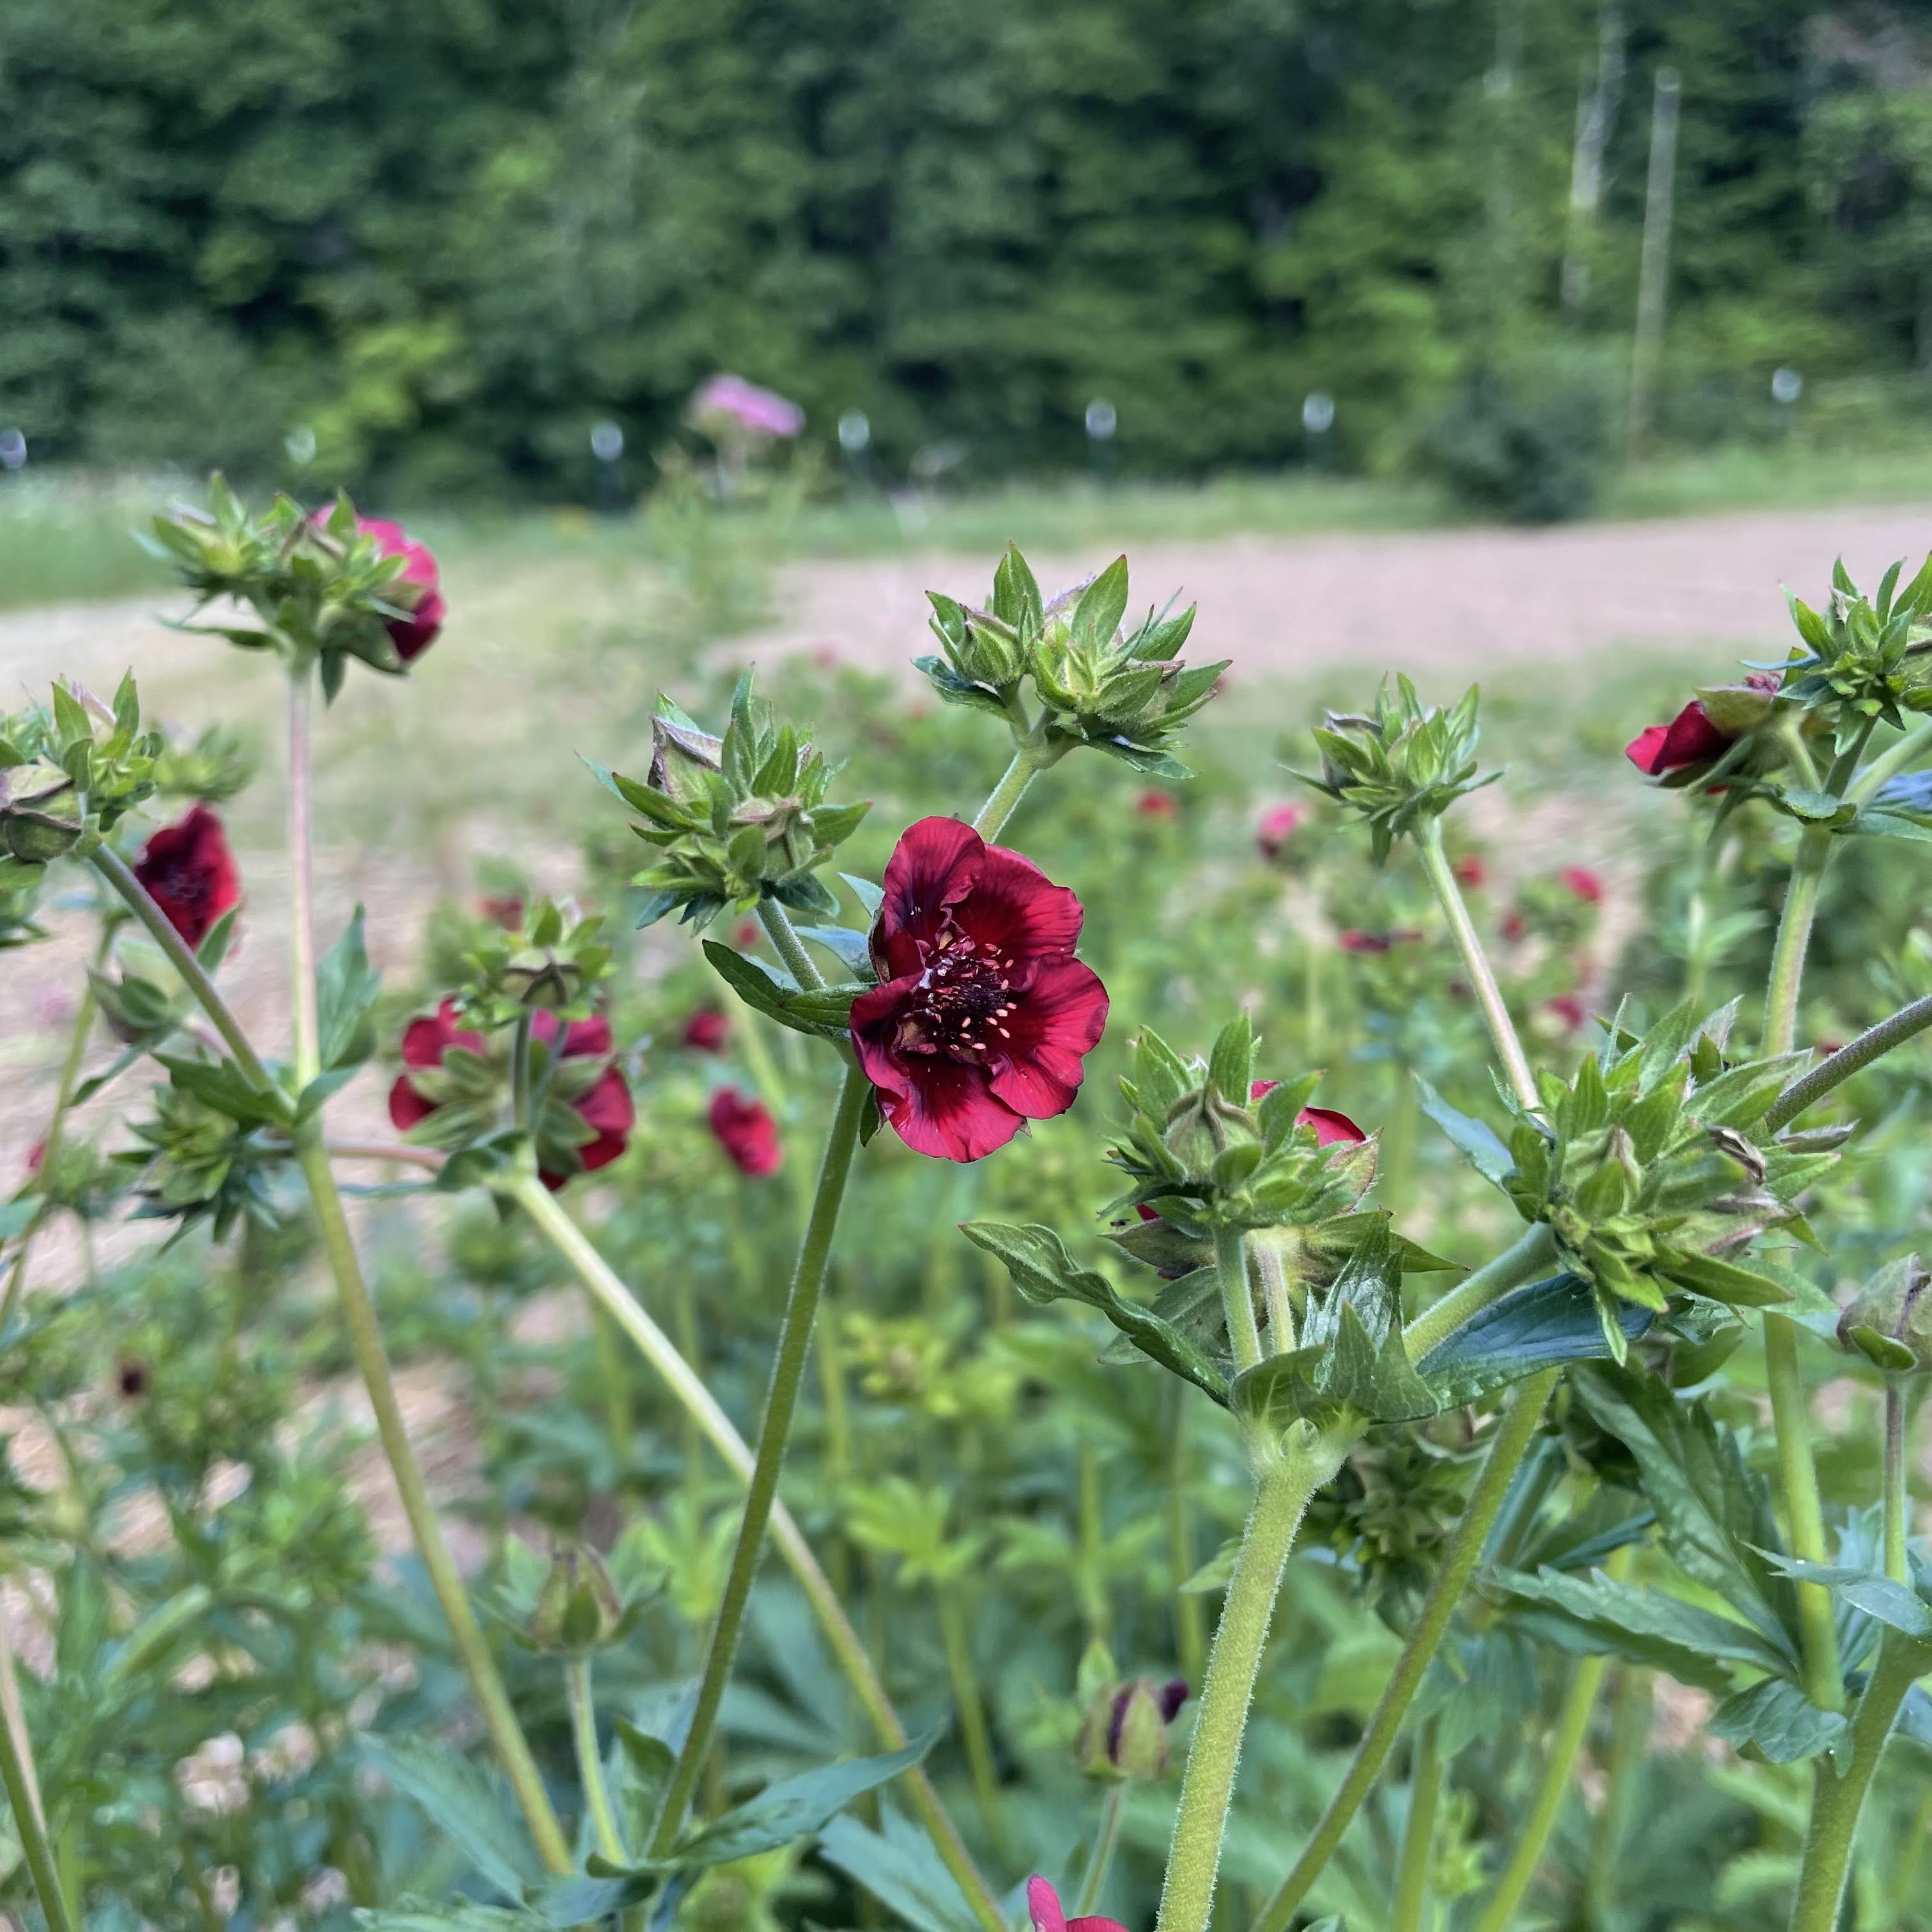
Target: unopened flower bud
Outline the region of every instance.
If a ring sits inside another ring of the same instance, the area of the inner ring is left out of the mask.
[[[574,1546],[556,1552],[530,1621],[530,1639],[538,1649],[579,1657],[607,1645],[620,1633],[624,1618],[624,1605],[613,1577],[599,1557],[586,1546]]]
[[[647,776],[650,787],[681,802],[689,802],[704,795],[706,777],[720,770],[722,740],[704,731],[669,698],[660,695],[652,722],[652,751]]]
[[[1190,1694],[1186,1682],[1177,1678],[1160,1684],[1144,1676],[1102,1690],[1090,1703],[1084,1717],[1076,1748],[1082,1771],[1089,1777],[1107,1781],[1158,1778],[1166,1771],[1169,1754],[1168,1727]]]
[[[1858,1352],[1886,1373],[1905,1375],[1932,1372],[1932,1274],[1918,1256],[1912,1256],[1886,1265],[1853,1296],[1840,1315],[1837,1332],[1841,1345]]]

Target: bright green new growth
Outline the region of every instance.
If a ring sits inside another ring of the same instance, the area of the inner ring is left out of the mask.
[[[1424,706],[1412,682],[1403,675],[1396,679],[1393,692],[1385,680],[1370,715],[1332,714],[1312,733],[1323,756],[1322,776],[1304,780],[1361,814],[1368,822],[1377,862],[1384,861],[1396,838],[1417,836],[1461,796],[1496,780],[1501,772],[1477,778],[1478,689],[1474,686],[1450,709]]]
[[[662,856],[634,881],[648,893],[638,923],[647,926],[674,910],[700,930],[728,908],[746,912],[769,900],[791,910],[836,918],[839,901],[816,873],[865,818],[869,803],[826,804],[826,794],[836,772],[797,727],[778,723],[770,706],[753,697],[749,671],[735,688],[729,722],[722,738],[707,734],[668,698],[660,696],[654,718],[652,760],[644,782],[592,765],[598,780],[644,819],[633,829]]]

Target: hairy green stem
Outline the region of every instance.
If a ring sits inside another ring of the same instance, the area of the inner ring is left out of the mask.
[[[1208,1932],[1220,1856],[1245,1729],[1283,1570],[1310,1496],[1336,1466],[1311,1430],[1298,1424],[1301,1436],[1263,1464],[1214,1640],[1184,1778],[1156,1924],[1156,1932]]]
[[[597,1848],[602,1857],[617,1864],[626,1862],[628,1855],[606,1784],[597,1735],[589,1654],[568,1657],[565,1666],[574,1748],[583,1794]]]
[[[1198,1568],[1187,1474],[1187,1390],[1176,1380],[1166,1388],[1166,1503],[1176,1652],[1182,1674],[1191,1684],[1199,1682],[1206,1652],[1204,1608],[1200,1595],[1182,1588]]]
[[[1420,1360],[1463,1323],[1515,1288],[1540,1277],[1556,1264],[1556,1250],[1554,1235],[1546,1222],[1532,1223],[1511,1246],[1472,1273],[1406,1326],[1403,1339],[1411,1360]]]
[[[1382,1767],[1479,1561],[1490,1533],[1557,1382],[1559,1370],[1550,1368],[1525,1380],[1512,1390],[1467,1503],[1447,1546],[1441,1567],[1342,1780],[1296,1863],[1259,1914],[1252,1932],[1286,1932],[1298,1907],[1329,1861]]]
[[[244,1076],[260,1089],[270,1090],[274,1084],[249,1039],[194,953],[119,856],[104,844],[90,855],[89,863],[128,905],[169,960],[209,1020]]]
[[[1541,1104],[1534,1079],[1496,979],[1476,932],[1444,848],[1440,818],[1430,819],[1418,839],[1424,867],[1446,916],[1512,1091],[1526,1108],[1534,1110]]]
[[[291,913],[292,1004],[295,1064],[298,1085],[305,1086],[320,1072],[318,1002],[313,886],[312,763],[310,752],[310,691],[308,669],[304,665],[291,673],[288,686],[287,738],[288,836],[293,887]]]
[[[50,1932],[74,1932],[75,1922],[61,1882],[56,1858],[40,1810],[38,1796],[20,1740],[10,1723],[0,1724],[0,1773],[26,1862]]]
[[[1408,1809],[1389,1918],[1389,1932],[1420,1932],[1432,1864],[1435,1832],[1446,1768],[1440,1751],[1436,1720],[1431,1716],[1420,1724],[1411,1776]]]
[[[1814,826],[1802,833],[1794,862],[1774,944],[1768,989],[1762,1051],[1767,1058],[1790,1053],[1794,1046],[1804,968],[1824,876],[1832,853],[1832,833]]]
[[[1642,1666],[1627,1663],[1619,1666],[1603,1803],[1594,1825],[1582,1903],[1588,1924],[1598,1927],[1608,1923],[1616,1891],[1625,1818],[1647,1748],[1651,1721],[1652,1693],[1649,1675]]]
[[[748,1484],[755,1466],[753,1453],[706,1385],[562,1207],[533,1175],[524,1174],[510,1184],[504,1192],[527,1214],[654,1369],[738,1480]],[[774,1501],[771,1516],[772,1540],[799,1583],[885,1750],[902,1749],[909,1737],[836,1592],[818,1564],[801,1529],[782,1502]],[[923,1769],[916,1768],[905,1775],[914,1804],[946,1865],[986,1932],[1006,1932],[998,1909]]]
[[[64,1145],[65,1126],[98,1007],[92,972],[84,985],[58,1076],[54,1102],[42,1140],[39,1169],[43,1178],[51,1180]],[[50,1198],[43,1194],[26,1227],[21,1232],[3,1294],[0,1293],[0,1330],[3,1330],[25,1289],[32,1246],[51,1213]],[[112,944],[112,925],[106,922],[92,963],[94,971],[103,968]]]
[[[1075,1918],[1092,1913],[1096,1908],[1118,1845],[1126,1784],[1118,1781],[1109,1787],[1095,1838],[1071,1912]]]
[[[653,1856],[664,1856],[675,1843],[711,1742],[742,1627],[785,1454],[838,1219],[871,1087],[856,1066],[848,1066],[820,1172],[812,1210],[795,1266],[774,1361],[759,1443],[737,1539],[706,1657],[692,1724],[668,1786],[650,1848]]]
[[[1894,1374],[1885,1378],[1883,1404],[1882,1482],[1883,1488],[1883,1543],[1886,1575],[1894,1581],[1910,1586],[1912,1580],[1907,1558],[1909,1506],[1906,1448],[1906,1402],[1904,1380]]]
[[[1582,1657],[1574,1666],[1559,1710],[1538,1790],[1516,1844],[1495,1891],[1474,1923],[1473,1932],[1506,1932],[1540,1864],[1565,1798],[1573,1786],[1576,1763],[1582,1749],[1609,1661],[1607,1654]],[[1616,1581],[1624,1580],[1634,1558],[1636,1545],[1626,1544],[1612,1553],[1606,1567],[1607,1574]]]
[[[1791,1932],[1835,1932],[1860,1814],[1900,1708],[1916,1678],[1932,1666],[1932,1648],[1887,1629],[1872,1671],[1850,1723],[1851,1760],[1842,1772],[1835,1772],[1829,1756],[1818,1760],[1813,1805],[1790,1923]]]
[[[800,988],[808,990],[822,988],[826,983],[783,908],[776,900],[766,899],[759,907],[758,917]]]
[[[1867,1030],[1786,1088],[1767,1113],[1763,1126],[1767,1134],[1778,1132],[1820,1100],[1890,1051],[1932,1026],[1932,994],[1912,1002]]]
[[[1001,1864],[1010,1858],[998,1773],[985,1707],[973,1658],[961,1592],[956,1582],[938,1586],[934,1597],[947,1673],[970,1777],[987,1839]]]
[[[1264,1304],[1268,1316],[1268,1350],[1272,1354],[1292,1352],[1296,1346],[1296,1324],[1288,1275],[1280,1235],[1273,1229],[1256,1230],[1250,1243],[1263,1288]]]
[[[1030,730],[1026,736],[1019,740],[1010,764],[973,822],[973,829],[989,842],[998,836],[1037,773],[1055,761]]]
[[[1216,1262],[1234,1366],[1237,1373],[1256,1366],[1262,1358],[1262,1346],[1247,1277],[1246,1237],[1240,1229],[1222,1228],[1216,1231],[1214,1242]]]
[[[570,1850],[469,1598],[465,1584],[446,1542],[421,1468],[410,1441],[376,1312],[316,1124],[312,1121],[296,1132],[296,1158],[307,1182],[323,1249],[337,1286],[350,1342],[370,1400],[379,1436],[417,1548],[495,1748],[546,1867],[558,1873],[571,1869]]]
[[[532,1131],[531,1049],[533,1035],[533,1013],[526,1007],[520,1010],[513,1030],[510,1061],[512,1120],[518,1128],[526,1132]]]

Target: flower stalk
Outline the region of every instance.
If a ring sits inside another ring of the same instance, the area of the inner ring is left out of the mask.
[[[748,1483],[754,1470],[754,1455],[695,1371],[617,1276],[558,1200],[527,1173],[509,1182],[505,1191],[556,1249],[589,1292],[650,1363],[738,1481]],[[902,1749],[909,1738],[836,1592],[818,1563],[801,1529],[782,1502],[774,1501],[771,1514],[772,1538],[807,1599],[884,1749]],[[904,1776],[914,1805],[946,1866],[986,1932],[1006,1932],[997,1906],[922,1768],[916,1767]]]
[[[793,1275],[740,1528],[706,1658],[690,1728],[669,1781],[653,1835],[651,1853],[661,1858],[674,1845],[710,1744],[742,1630],[782,1466],[841,1207],[871,1089],[856,1066],[848,1066],[821,1166],[811,1215]],[[789,929],[780,912],[776,922]]]
[[[1447,1768],[1439,1748],[1437,1721],[1432,1717],[1424,1720],[1418,1730],[1410,1780],[1408,1808],[1389,1918],[1390,1932],[1420,1932],[1432,1866],[1434,1836]]]
[[[0,1724],[0,1774],[26,1862],[50,1932],[75,1932],[75,1920],[62,1888],[55,1855],[20,1741],[10,1724]]]
[[[597,1849],[603,1857],[615,1863],[625,1863],[628,1856],[604,1778],[597,1736],[589,1654],[568,1657],[565,1666],[574,1747],[581,1786]]]
[[[1284,1932],[1333,1854],[1382,1768],[1473,1574],[1518,1468],[1534,1436],[1560,1371],[1551,1368],[1518,1384],[1508,1401],[1478,1479],[1445,1550],[1443,1561],[1345,1776],[1294,1867],[1262,1910],[1252,1932]]]
[[[1312,1491],[1332,1473],[1336,1460],[1310,1425],[1298,1424],[1284,1447],[1264,1463],[1209,1657],[1196,1724],[1185,1768],[1156,1932],[1207,1932],[1242,1742],[1283,1570]]]

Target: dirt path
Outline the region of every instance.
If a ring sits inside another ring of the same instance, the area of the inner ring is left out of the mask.
[[[1624,646],[1653,648],[1699,644],[1778,646],[1791,634],[1780,585],[1820,602],[1834,556],[1842,553],[1856,579],[1872,586],[1892,560],[1907,556],[1913,569],[1932,544],[1932,506],[1737,515],[1526,530],[1471,530],[1280,538],[1235,537],[1220,542],[1132,548],[1137,603],[1177,590],[1200,604],[1199,650],[1267,674],[1343,661],[1413,670],[1539,658],[1575,659]],[[868,562],[824,562],[794,566],[782,586],[784,620],[752,648],[819,647],[884,668],[932,647],[925,632],[925,589],[983,597],[991,562],[922,556]],[[1073,581],[1106,559],[1098,550],[1090,558],[1033,558],[1043,584]]]

